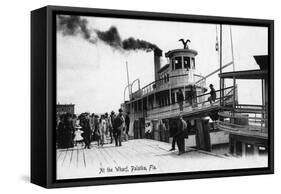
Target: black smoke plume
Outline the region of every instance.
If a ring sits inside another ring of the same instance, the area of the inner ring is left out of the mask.
[[[123,45],[123,49],[126,50],[143,50],[147,52],[149,52],[153,50],[160,50],[158,46],[147,41],[138,39],[133,39],[135,38],[131,37],[130,38],[123,40],[122,45]]]
[[[122,48],[122,41],[119,33],[116,27],[115,26],[111,26],[109,30],[105,31],[101,31],[97,30],[96,31],[98,38],[110,46],[115,48],[118,49]]]
[[[91,35],[91,33],[87,26],[88,25],[88,21],[85,19],[81,19],[81,17],[79,16],[67,16],[59,15],[58,18],[57,29],[62,32],[63,35],[74,35],[81,34],[83,38],[88,39],[86,40],[90,39]]]
[[[83,19],[79,16],[64,16],[60,15],[59,17],[58,15],[57,27],[58,31],[61,31],[63,35],[68,35],[75,36],[79,34],[81,34],[83,38],[92,43],[95,44],[96,42],[92,37],[92,33],[96,32],[95,33],[97,39],[102,41],[106,44],[115,49],[120,50],[124,50],[128,51],[133,50],[137,51],[138,50],[142,50],[148,52],[152,51],[153,50],[160,50],[158,46],[154,44],[144,40],[136,39],[132,37],[122,40],[117,28],[114,26],[110,27],[107,31],[101,31],[96,29],[92,30],[89,29],[88,25],[88,21],[85,19]]]

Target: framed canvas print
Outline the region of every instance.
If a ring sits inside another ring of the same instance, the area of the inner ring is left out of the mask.
[[[274,103],[273,94],[274,44],[273,30],[274,24],[272,20],[236,18],[128,11],[50,6],[31,11],[31,182],[48,188],[76,186],[110,184],[202,178],[265,174],[273,173],[274,134],[273,127]]]

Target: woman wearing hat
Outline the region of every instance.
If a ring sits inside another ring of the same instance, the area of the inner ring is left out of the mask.
[[[100,138],[101,146],[103,146],[104,142],[105,144],[106,138],[106,126],[105,115],[101,115],[99,127],[100,134]]]

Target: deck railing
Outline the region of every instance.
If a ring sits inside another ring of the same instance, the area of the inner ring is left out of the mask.
[[[268,130],[268,121],[267,114],[268,116],[267,108],[264,106],[260,105],[238,104],[233,107],[222,107],[222,111],[220,112],[219,113],[219,120],[218,124],[219,128],[223,129],[223,130],[243,135],[256,136],[260,137],[267,138]]]
[[[160,89],[169,87],[170,86],[172,82],[174,82],[178,79],[188,79],[187,83],[188,83],[192,84],[197,82],[199,79],[199,81],[196,85],[201,87],[205,87],[206,79],[202,78],[204,76],[202,76],[195,74],[193,79],[189,78],[190,77],[191,77],[189,73],[188,74],[184,74],[178,75],[170,76],[160,79],[157,80],[145,86],[141,89],[141,94],[144,95],[148,95]],[[182,82],[179,81],[180,85]],[[174,85],[173,83],[172,85]]]
[[[151,108],[153,109],[144,110],[144,115],[145,117],[154,118],[172,117],[177,115],[180,113],[186,114],[195,111],[197,112],[201,110],[203,111],[204,110],[208,111],[208,109],[213,108],[213,107],[218,108],[220,104],[220,90],[216,91],[217,96],[216,101],[211,104],[208,100],[208,96],[210,96],[210,94],[208,93],[197,96],[190,101],[186,100],[183,103],[183,108],[184,109],[180,110],[179,105],[179,103],[177,102],[163,106],[158,106]],[[223,89],[224,94],[225,94],[223,98],[227,104],[233,103],[233,87],[230,87]]]
[[[194,96],[194,97],[190,99],[191,98],[185,98],[185,100],[183,102],[183,107],[190,107],[188,106],[196,107],[200,105],[204,105],[209,104],[210,106],[210,103],[208,99],[209,96],[210,98],[210,93],[208,92],[201,95]],[[221,90],[216,90],[216,98],[213,104],[217,104],[221,100],[220,95],[220,91],[223,91],[224,95],[223,97],[222,97],[224,101],[229,102],[230,98],[231,100],[233,96],[233,86],[232,86],[225,88]],[[178,102],[176,101],[173,103],[168,103],[167,105],[161,106],[159,105],[152,108],[155,109],[156,109],[175,104],[178,106]]]

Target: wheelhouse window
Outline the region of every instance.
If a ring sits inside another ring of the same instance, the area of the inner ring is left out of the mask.
[[[182,58],[180,57],[175,57],[175,61],[174,59],[175,63],[175,69],[182,69]]]
[[[171,103],[174,104],[175,102],[175,93],[173,91],[171,94]]]
[[[191,66],[194,70],[195,68],[195,60],[194,56],[191,60]]]
[[[184,57],[183,60],[184,64],[184,68],[188,70],[189,68],[190,70],[190,57]]]
[[[137,112],[137,103],[135,101],[133,104],[134,110],[134,112]]]

